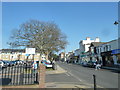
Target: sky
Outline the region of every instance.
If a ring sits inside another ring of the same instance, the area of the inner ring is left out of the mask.
[[[9,45],[6,44],[9,40],[12,33],[12,30],[16,28],[19,28],[19,25],[31,19],[36,19],[42,21],[54,21],[59,27],[64,34],[66,34],[67,38],[67,40],[69,43],[66,47],[66,52],[72,51],[79,48],[79,44],[80,40],[85,40],[87,36],[88,37],[91,37],[91,39],[96,39],[94,38],[99,37],[102,43],[103,42],[107,42],[112,40],[117,39],[118,35],[118,31],[117,26],[113,24],[115,22],[114,21],[118,20],[118,3],[116,2],[3,2],[2,5],[2,47],[0,47],[1,48],[10,48]]]

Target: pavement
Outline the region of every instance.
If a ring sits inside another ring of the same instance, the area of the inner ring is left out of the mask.
[[[112,67],[102,66],[102,70],[103,69],[111,70],[118,71],[120,72],[120,67]],[[81,64],[75,63],[79,65]]]
[[[102,69],[106,69],[111,70],[120,71],[120,68],[111,67],[107,67],[105,66],[103,67],[102,68]]]
[[[50,71],[46,71],[46,74],[58,74],[68,72],[62,68],[58,65],[57,64],[57,69],[55,70]]]

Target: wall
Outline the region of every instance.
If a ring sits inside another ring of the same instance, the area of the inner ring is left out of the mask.
[[[80,49],[76,49],[78,50],[75,50],[75,56],[81,55],[80,54]]]

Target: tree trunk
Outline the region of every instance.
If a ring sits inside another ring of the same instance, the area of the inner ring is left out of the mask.
[[[46,60],[50,59],[49,58],[49,51],[47,51],[46,54]]]

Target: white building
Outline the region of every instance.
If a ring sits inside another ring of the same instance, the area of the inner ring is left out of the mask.
[[[82,40],[79,42],[80,54],[79,58],[80,57],[79,63],[80,63],[85,60],[85,62],[88,58],[86,54],[89,54],[87,53],[89,50],[89,48],[92,42],[100,42],[100,40],[97,36],[93,41],[90,37],[86,37],[86,40]]]
[[[105,65],[109,62],[114,62],[112,63],[117,64],[118,59],[120,56],[118,54],[112,53],[118,50],[118,40],[112,40],[112,41],[104,43],[105,44],[101,44],[101,45],[96,47],[97,54],[99,55],[99,60],[101,58],[103,62],[103,65]]]
[[[81,52],[85,52],[89,51],[90,44],[93,42],[100,42],[100,40],[97,36],[95,39],[96,40],[91,40],[90,37],[87,37],[86,40],[81,40],[79,44],[79,47]]]
[[[75,52],[74,50],[75,56],[79,56],[80,54],[80,49],[76,49]]]

